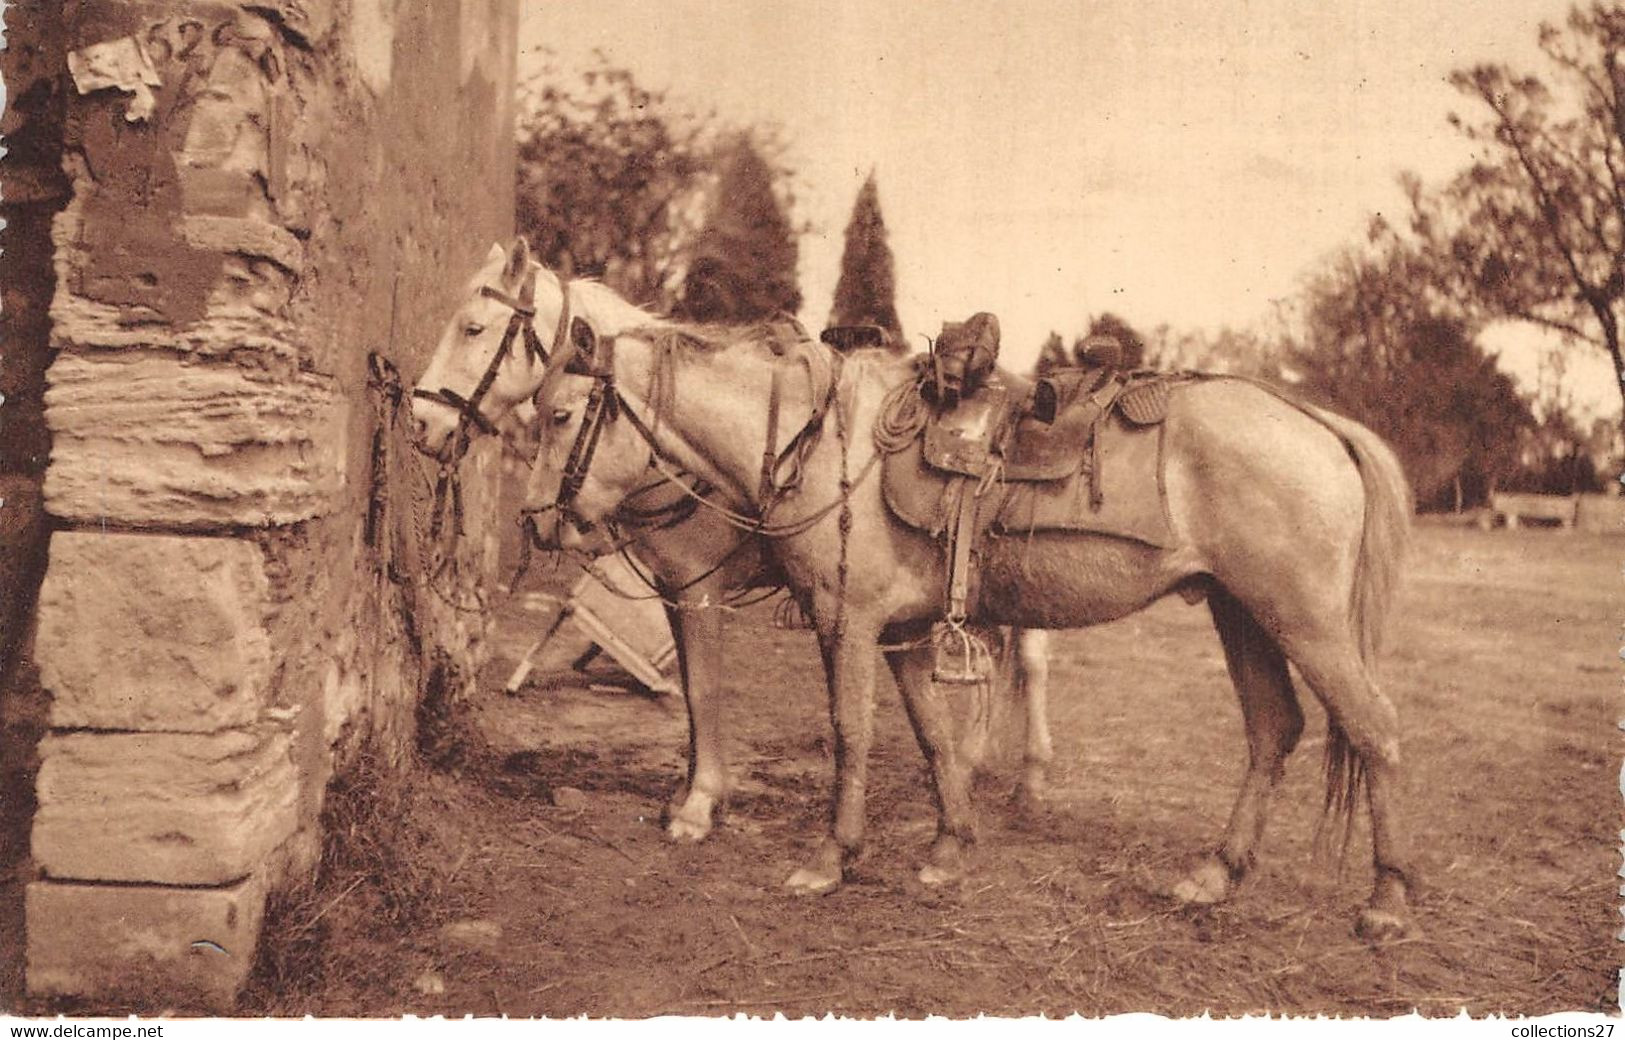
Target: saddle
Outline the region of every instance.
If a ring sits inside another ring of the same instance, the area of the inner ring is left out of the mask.
[[[945,542],[949,566],[949,617],[965,616],[972,566],[987,538],[1047,531],[1089,532],[1124,538],[1162,549],[1173,544],[1161,467],[1161,431],[1174,390],[1191,376],[1150,372],[1124,372],[1109,368],[1073,368],[1032,382],[996,369],[976,392],[948,408],[934,408],[920,396],[924,377],[898,390],[877,424],[877,443],[885,454],[882,466],[883,494],[889,509],[903,522]]]

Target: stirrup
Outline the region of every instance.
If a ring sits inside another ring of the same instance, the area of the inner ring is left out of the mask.
[[[976,685],[990,682],[993,672],[993,656],[984,639],[978,634],[965,628],[962,622],[946,621],[933,625],[932,638],[934,653],[933,682],[960,685]]]

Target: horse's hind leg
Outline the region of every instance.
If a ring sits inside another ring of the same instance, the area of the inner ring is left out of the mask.
[[[697,609],[668,608],[667,614],[676,640],[689,720],[689,758],[687,782],[675,794],[667,808],[666,834],[673,840],[701,841],[711,832],[714,810],[727,793],[729,781],[722,733],[720,696],[722,683],[721,647],[722,631],[720,611],[695,604]]]
[[[1373,940],[1402,937],[1411,930],[1406,917],[1411,858],[1393,820],[1394,796],[1399,776],[1399,719],[1393,703],[1378,688],[1351,637],[1339,631],[1312,638],[1300,633],[1283,634],[1282,643],[1304,678],[1326,706],[1329,718],[1328,747],[1328,811],[1335,817],[1341,807],[1350,813],[1363,781],[1370,809],[1375,877],[1373,896],[1358,920],[1357,933]]]
[[[1034,806],[1044,800],[1047,790],[1049,768],[1053,758],[1053,744],[1049,727],[1047,700],[1049,677],[1049,635],[1048,631],[1022,629],[1015,632],[1015,681],[1023,701],[1025,724],[1024,768],[1018,796],[1023,803]]]
[[[931,645],[887,652],[887,661],[891,667],[917,740],[932,772],[933,790],[938,812],[938,830],[927,865],[918,874],[925,884],[939,884],[956,878],[963,872],[966,847],[974,841],[974,818],[969,795],[970,764],[955,733],[956,705],[944,704],[943,688],[932,680],[935,656]],[[958,687],[973,697],[979,695],[968,687]],[[967,726],[975,726],[975,720],[966,718]]]
[[[1173,890],[1176,897],[1189,903],[1213,903],[1222,900],[1251,866],[1265,825],[1270,798],[1281,777],[1284,763],[1301,734],[1304,720],[1281,648],[1234,597],[1220,588],[1209,596],[1210,607],[1242,709],[1248,741],[1248,766],[1220,848],[1202,860]]]

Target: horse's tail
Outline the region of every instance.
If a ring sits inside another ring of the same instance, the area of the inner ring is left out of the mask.
[[[1410,486],[1395,452],[1376,434],[1357,422],[1318,408],[1315,416],[1341,439],[1360,473],[1365,493],[1362,537],[1351,588],[1350,619],[1361,656],[1368,668],[1374,667],[1385,627],[1385,615],[1390,604],[1410,538],[1414,501]]]
[[[1398,458],[1381,438],[1361,424],[1317,407],[1310,413],[1340,438],[1361,475],[1365,498],[1362,532],[1350,592],[1349,618],[1354,640],[1367,672],[1373,672],[1401,565],[1409,542],[1414,503],[1411,489]],[[1365,782],[1365,764],[1338,722],[1329,716],[1325,756],[1326,795],[1321,824],[1316,835],[1317,848],[1329,850],[1325,841],[1329,836],[1339,859],[1349,842],[1354,816]]]

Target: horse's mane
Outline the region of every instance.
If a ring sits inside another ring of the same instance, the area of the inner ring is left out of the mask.
[[[576,315],[583,318],[594,328],[620,331],[663,323],[662,319],[625,299],[614,290],[596,279],[582,277],[570,281],[571,304]],[[538,264],[536,270],[552,280],[556,289],[560,284],[557,274]]]
[[[572,305],[578,314],[599,330],[613,330],[612,335],[632,335],[649,343],[666,362],[685,354],[711,355],[735,351],[750,351],[763,359],[782,355],[793,349],[831,350],[812,336],[795,320],[785,315],[745,324],[730,324],[683,321],[658,316],[624,299],[612,288],[595,279],[583,278],[571,280]],[[914,372],[915,359],[886,347],[873,347],[847,352],[844,367],[856,376],[879,376],[887,385]],[[539,264],[536,268],[558,286],[558,276]]]

